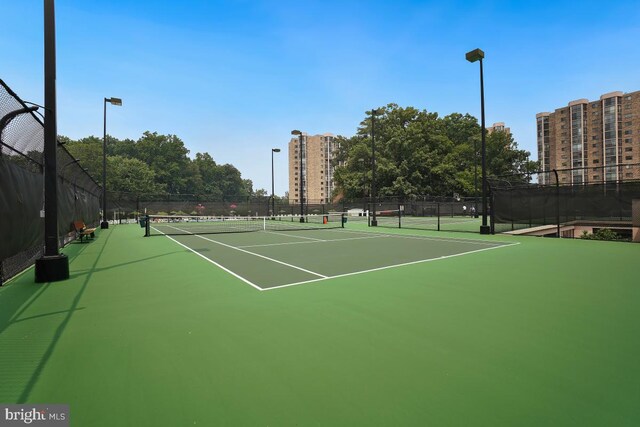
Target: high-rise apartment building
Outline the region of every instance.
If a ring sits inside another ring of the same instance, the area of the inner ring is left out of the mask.
[[[602,95],[598,101],[590,101],[583,99],[570,102],[568,106],[557,109],[553,113],[545,112],[536,115],[538,156],[541,168],[544,172],[558,171],[558,177],[561,184],[597,183],[635,179],[640,179],[640,167],[632,165],[640,162],[640,91],[629,93],[613,92]],[[549,173],[543,173],[539,177],[540,184],[548,184],[553,179]]]
[[[499,122],[495,123],[491,126],[486,128],[487,134],[489,134],[495,131],[502,131],[508,133],[506,134],[510,134],[510,128],[505,126],[505,122]]]
[[[334,168],[332,164],[338,145],[333,134],[328,133],[311,136],[303,133],[301,137],[293,137],[288,144],[289,154],[289,203],[296,204],[301,203],[300,184],[300,173],[302,169],[302,185],[304,185],[304,203],[327,203],[331,201],[331,196],[335,186],[333,179]],[[302,149],[298,146],[302,140]]]

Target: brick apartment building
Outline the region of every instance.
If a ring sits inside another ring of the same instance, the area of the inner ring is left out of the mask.
[[[640,162],[640,91],[629,93],[613,92],[602,95],[598,101],[576,100],[552,112],[543,112],[536,115],[538,156],[543,171],[548,172],[558,170],[560,184],[596,183],[640,179],[640,166],[631,166]],[[540,184],[548,184],[551,180],[555,181],[553,174],[545,173],[539,177]],[[570,171],[559,171],[563,169],[574,169]]]
[[[291,139],[288,145],[289,185],[289,202],[293,204],[300,204],[300,167],[302,170],[304,189],[304,203],[329,203],[335,186],[333,179],[334,170],[332,163],[338,145],[335,141],[335,135],[328,133],[312,136],[302,133],[302,151],[298,150],[300,139],[296,136]],[[302,159],[298,156],[302,153]]]

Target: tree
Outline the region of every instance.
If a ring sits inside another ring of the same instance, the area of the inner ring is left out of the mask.
[[[79,164],[83,167],[87,169],[89,174],[98,182],[102,182],[103,158],[103,139],[93,136],[89,136],[76,141],[68,140],[66,147],[69,152],[74,158],[79,160]]]
[[[155,173],[157,182],[165,187],[166,191],[170,193],[184,193],[187,188],[189,168],[188,167],[190,161],[187,155],[190,151],[185,148],[183,141],[175,135],[160,135],[156,132],[146,131],[136,144],[138,158],[145,163],[150,166]]]
[[[246,188],[246,184],[242,179],[239,170],[232,165],[229,164],[225,164],[217,168],[216,176],[218,181],[218,186],[223,196],[223,200],[231,200],[236,199],[239,197],[245,197],[250,196]]]
[[[409,107],[403,108],[395,104],[391,104],[379,109],[375,119],[376,181],[377,195],[411,197],[416,195],[449,196],[456,193],[466,196],[474,196],[474,168],[479,159],[481,130],[476,118],[468,114],[453,113],[441,119],[437,114]],[[360,125],[355,136],[350,138],[339,137],[340,148],[334,163],[335,169],[336,193],[348,198],[360,198],[368,194],[371,183],[371,112],[366,112],[367,116]],[[535,170],[538,163],[529,161],[529,152],[519,149],[512,136],[503,132],[494,132],[487,139],[487,175],[497,175]],[[482,172],[478,164],[478,176]]]
[[[111,191],[132,193],[137,195],[144,194],[152,194],[160,192],[162,190],[155,181],[155,174],[147,164],[137,159],[130,158],[119,156],[111,156],[107,158],[108,173],[107,178],[107,190]]]

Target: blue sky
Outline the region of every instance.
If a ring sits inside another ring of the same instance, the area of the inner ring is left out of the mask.
[[[58,133],[74,138],[102,134],[102,98],[122,97],[124,107],[108,107],[108,132],[116,137],[138,139],[145,130],[178,135],[192,153],[208,151],[218,163],[232,163],[259,188],[271,188],[270,149],[275,146],[284,149],[276,158],[276,194],[284,194],[288,187],[286,148],[292,128],[313,134],[329,132],[347,136],[353,135],[366,110],[391,103],[447,114],[454,112],[480,114],[478,65],[466,62],[464,53],[478,47],[485,51],[485,91],[487,124],[502,121],[509,125],[518,144],[537,158],[535,142],[535,113],[553,110],[579,98],[598,99],[601,94],[617,90],[628,92],[640,90],[640,5],[636,1],[596,2],[419,1],[403,0],[374,1],[202,0],[162,1],[132,0],[56,0]],[[43,104],[43,0],[1,1],[0,6],[0,77],[24,99]]]

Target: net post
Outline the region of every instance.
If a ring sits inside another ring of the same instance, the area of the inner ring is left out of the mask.
[[[150,235],[150,220],[149,215],[145,215],[144,217],[145,221],[145,237],[149,237]]]
[[[345,212],[342,212],[341,215],[341,228],[345,228],[346,216]]]
[[[263,217],[263,231],[266,231],[267,227],[266,229],[266,217]]]
[[[440,202],[436,202],[437,206],[437,231],[440,231]]]
[[[402,228],[402,224],[401,221],[402,215],[401,204],[398,204],[398,227],[399,229]]]

